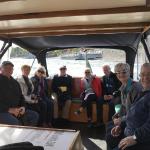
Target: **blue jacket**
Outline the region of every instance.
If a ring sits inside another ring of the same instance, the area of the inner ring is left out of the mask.
[[[144,96],[137,98],[130,108],[127,114],[126,123],[126,127],[124,132],[126,136],[129,136],[135,134],[137,138],[137,141],[141,143],[148,142],[150,142],[150,91],[145,91],[143,94]]]

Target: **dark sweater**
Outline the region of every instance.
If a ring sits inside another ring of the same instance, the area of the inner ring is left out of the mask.
[[[62,96],[62,95],[70,99],[71,98],[72,86],[72,77],[70,75],[62,76],[55,75],[52,81],[52,88],[53,92],[57,93],[59,95],[57,96]],[[58,88],[62,86],[63,86],[67,87],[67,90],[64,92],[60,92],[62,91]]]
[[[0,112],[7,112],[9,108],[13,108],[23,106],[25,105],[24,98],[22,94],[22,92],[19,84],[15,79],[11,77],[10,79],[5,76],[1,74],[0,77]]]
[[[36,74],[35,76],[31,78],[32,84],[33,82],[34,89],[33,94],[38,95],[36,96],[40,96],[39,90],[40,80],[38,76]],[[48,84],[46,78],[43,78],[44,85],[43,86],[43,97],[48,97],[48,92],[49,94],[48,89]]]
[[[112,95],[114,91],[118,91],[119,87],[120,89],[121,83],[117,78],[116,76],[112,71],[109,76],[109,77],[105,75],[105,76],[102,77],[102,79],[103,83],[102,81],[103,89],[103,94],[106,95]]]
[[[127,114],[126,123],[125,134],[126,136],[135,134],[137,138],[137,139],[140,143],[149,142],[150,142],[150,91],[149,91],[145,93],[145,95],[135,101],[129,110]]]

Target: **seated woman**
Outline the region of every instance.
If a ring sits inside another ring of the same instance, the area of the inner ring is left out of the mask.
[[[31,69],[29,65],[23,65],[21,68],[22,74],[21,76],[17,78],[17,80],[19,83],[21,87],[22,92],[24,96],[26,104],[28,108],[35,111],[39,113],[39,125],[44,127],[48,127],[47,123],[46,122],[46,114],[47,116],[46,108],[47,110],[46,105],[43,101],[39,101],[37,95],[33,94],[34,87],[31,80],[28,77]]]
[[[141,79],[140,80],[143,87],[143,91],[140,94],[135,100],[135,101],[131,106],[126,116],[126,120],[124,124],[125,125],[121,124],[116,126],[111,130],[112,139],[117,142],[116,143],[114,150],[149,150],[150,148],[150,63],[146,63],[142,65],[140,75]]]
[[[96,99],[102,95],[101,81],[99,77],[98,79],[97,77],[92,75],[90,70],[91,69],[87,68],[85,70],[85,75],[81,80],[81,91],[82,95],[81,97],[82,101],[81,108],[80,106],[79,110],[75,111],[75,114],[78,115],[82,112],[84,108],[87,108],[88,126],[88,127],[92,127],[92,102],[98,100]]]
[[[41,100],[43,104],[44,103],[46,105],[45,112],[46,110],[45,120],[48,126],[50,127],[53,125],[51,125],[53,117],[52,118],[53,114],[53,104],[48,94],[48,84],[46,78],[46,71],[44,67],[45,66],[40,66],[35,73],[34,77],[31,78],[31,80],[34,86],[34,89],[33,94],[35,94],[38,98],[40,102]]]
[[[108,124],[106,128],[106,141],[111,149],[112,148],[116,145],[116,141],[114,141],[111,134],[111,130],[113,127],[121,124],[122,121],[123,123],[125,119],[126,121],[126,113],[134,102],[139,93],[140,91],[141,93],[142,88],[141,84],[132,80],[130,76],[130,66],[128,64],[124,63],[118,63],[115,67],[115,72],[118,78],[122,84],[120,88],[119,89],[121,93],[121,107],[120,111],[113,116],[113,121]]]

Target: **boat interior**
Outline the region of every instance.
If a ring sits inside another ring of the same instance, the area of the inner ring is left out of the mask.
[[[150,60],[150,0],[119,0],[121,1],[113,0],[93,0],[95,1],[87,0],[60,0],[62,1],[54,0],[0,0],[0,39],[3,43],[0,52],[0,58],[2,58],[5,53],[12,44],[13,43],[25,49],[35,55],[39,63],[43,65],[47,68],[46,59],[46,53],[55,50],[63,50],[67,48],[104,48],[120,50],[124,51],[126,55],[126,62],[131,66],[131,74],[133,77],[133,70],[135,59],[138,49],[139,43],[143,43],[144,50],[149,62]],[[89,130],[79,123],[77,122],[73,125],[69,127],[73,129],[80,129],[84,146],[88,149],[97,150],[106,149],[104,145],[105,133],[104,128],[98,129],[98,128]]]

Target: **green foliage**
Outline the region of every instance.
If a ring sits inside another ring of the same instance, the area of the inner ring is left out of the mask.
[[[71,49],[66,49],[62,50],[64,49],[58,50],[56,50],[47,52],[47,57],[55,57],[59,56],[63,54],[70,53],[68,54],[73,53],[71,54],[76,53],[77,53],[82,49],[80,48],[69,48]]]
[[[10,57],[31,57],[31,53],[30,53],[26,50],[22,48],[18,47],[12,47],[12,48],[11,52]]]

